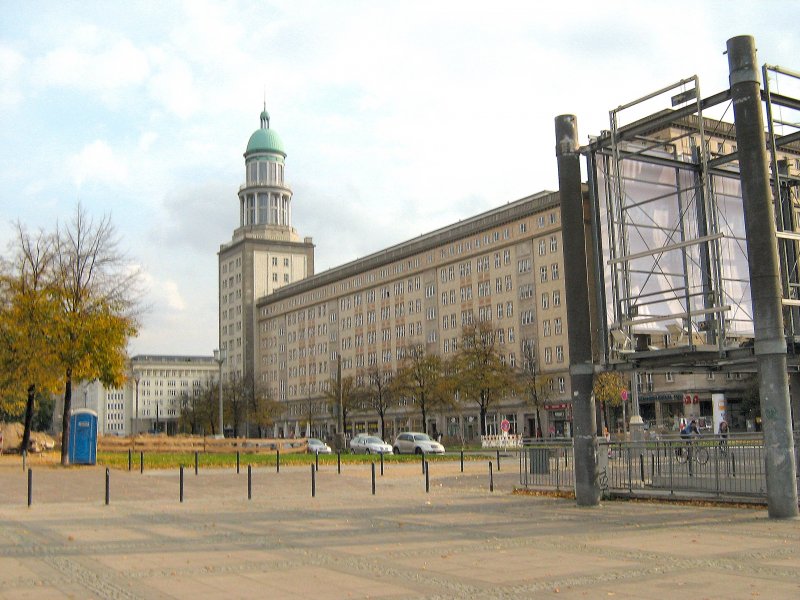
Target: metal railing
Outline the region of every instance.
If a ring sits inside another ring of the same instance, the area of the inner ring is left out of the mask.
[[[766,482],[764,444],[762,434],[732,434],[727,437],[705,435],[689,440],[678,438],[623,442],[598,440],[598,483],[604,496],[678,497],[759,501],[766,501]],[[572,440],[525,440],[520,453],[520,484],[528,488],[561,490],[574,488],[574,474]],[[800,452],[795,434],[795,462]]]

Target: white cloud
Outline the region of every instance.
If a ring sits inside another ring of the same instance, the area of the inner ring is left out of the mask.
[[[174,281],[163,281],[161,287],[163,295],[168,307],[177,311],[182,311],[186,309],[186,304],[180,292],[178,284]]]
[[[68,163],[69,170],[76,185],[80,187],[84,183],[89,181],[121,184],[128,180],[128,172],[124,161],[116,155],[109,145],[104,140],[96,140],[85,146],[78,154],[69,158]]]

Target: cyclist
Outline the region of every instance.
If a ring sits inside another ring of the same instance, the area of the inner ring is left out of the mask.
[[[690,476],[693,475],[693,467],[692,463],[693,459],[693,444],[694,446],[693,438],[700,435],[696,420],[692,419],[680,432],[680,436],[686,442],[685,446],[686,456]]]
[[[719,440],[720,451],[723,455],[727,455],[728,446],[728,442],[729,428],[727,423],[724,419],[720,421],[719,427],[719,431],[720,441]]]

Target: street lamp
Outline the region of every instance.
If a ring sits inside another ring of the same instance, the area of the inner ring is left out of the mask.
[[[135,427],[132,432],[132,436],[138,435],[139,425],[139,388],[140,376],[138,373],[134,373],[135,388]]]
[[[223,406],[222,383],[222,366],[225,361],[227,354],[226,349],[214,349],[214,360],[219,364],[219,429],[216,438],[224,438],[223,419]]]

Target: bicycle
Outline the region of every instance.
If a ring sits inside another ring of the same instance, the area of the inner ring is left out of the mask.
[[[676,460],[683,465],[691,460],[701,465],[705,465],[709,459],[709,454],[707,449],[701,446],[697,446],[693,441],[688,444],[680,447],[676,449]]]

